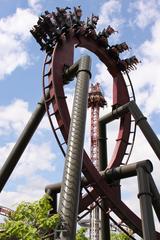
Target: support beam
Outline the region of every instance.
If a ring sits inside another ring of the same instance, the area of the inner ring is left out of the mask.
[[[153,150],[159,159],[160,161],[160,142],[158,138],[151,127],[147,121],[147,119],[142,113],[135,102],[133,101],[131,101],[128,106],[129,110],[134,118],[136,122],[136,123],[140,128],[147,140],[151,146]]]
[[[143,160],[145,161],[141,161],[134,163],[132,163],[127,165],[121,166],[114,168],[110,169],[106,169],[102,175],[102,176],[104,175],[107,182],[108,183],[113,183],[115,181],[126,178],[132,177],[137,175],[137,169],[140,167],[145,168],[148,172],[152,172],[153,170],[153,166],[150,160]]]
[[[137,173],[139,192],[138,197],[140,202],[140,206],[142,223],[143,239],[146,240],[157,240],[156,235],[154,223],[152,208],[152,197],[150,189],[149,176],[150,173],[147,168],[146,170],[144,167],[138,167],[137,169]]]
[[[69,81],[73,81],[71,80],[75,77],[79,67],[79,64],[80,60],[79,60],[76,62],[71,66],[69,68],[67,65],[65,70],[64,68],[63,80],[64,78],[64,83],[68,83]]]
[[[124,113],[128,112],[128,107],[130,104],[130,102],[128,103],[116,108],[117,109],[113,109],[112,112],[109,113],[105,115],[99,119],[99,124],[104,125],[102,124],[106,124],[112,121],[121,117]]]
[[[150,187],[152,195],[152,203],[158,219],[160,223],[160,194],[157,188],[152,176],[150,174]]]
[[[132,101],[115,109],[110,113],[100,118],[99,122],[102,124],[106,124],[114,120],[119,118],[124,112],[130,112],[134,118],[136,122],[136,123],[139,127],[149,143],[157,156],[159,159],[160,161],[160,142],[158,138],[151,127],[147,121],[147,119],[143,114],[137,105],[134,101]]]
[[[106,128],[106,124],[101,124],[103,123],[99,122],[99,161],[99,170],[102,171],[106,169],[107,167],[107,161],[108,163],[107,154],[107,145],[106,141],[107,139]],[[102,210],[101,211],[101,240],[110,240],[110,229],[109,216]],[[102,209],[105,209],[106,209],[107,212],[107,209],[106,203],[105,199],[102,199]]]
[[[144,160],[138,162],[122,166],[117,167],[112,169],[107,169],[103,171],[100,172],[100,174],[106,181],[106,182],[110,184],[115,182],[114,181],[120,180],[126,178],[133,177],[137,175],[137,173],[136,169],[139,167],[143,167],[149,171],[150,172],[154,171],[153,170],[153,166],[150,160]],[[59,183],[47,185],[45,188],[45,192],[50,194],[53,195],[54,193],[58,193],[60,192],[62,183],[59,182]],[[93,184],[94,186],[94,183],[89,182],[85,177],[82,177],[81,180],[81,187],[84,187],[90,184],[92,185]]]
[[[61,183],[56,183],[58,184],[54,184],[54,189],[52,189],[51,185],[49,185],[45,188],[45,192],[52,198],[51,203],[51,204],[53,208],[53,211],[52,209],[51,214],[53,214],[57,213],[57,196],[60,191],[61,187]]]
[[[91,60],[89,56],[83,56],[79,61],[78,69],[76,73],[77,75],[77,80],[75,94],[73,103],[73,107],[71,120],[69,133],[68,140],[68,144],[66,156],[65,163],[63,178],[63,183],[61,188],[59,208],[59,213],[61,216],[65,231],[61,231],[61,239],[66,240],[74,240],[76,233],[76,225],[78,213],[80,188],[81,175],[83,156],[83,152],[84,138],[86,117],[88,94],[89,80],[91,76],[90,72],[90,68]]]
[[[60,181],[59,183],[51,184],[46,186],[45,188],[45,192],[49,194],[49,195],[53,195],[59,193],[60,193],[61,189],[61,187],[62,183]],[[88,185],[89,184],[87,179],[84,177],[82,177],[81,180],[81,188],[82,188]]]
[[[10,176],[17,164],[20,158],[28,144],[36,130],[40,123],[42,119],[45,114],[46,110],[45,109],[44,98],[42,98],[38,103],[36,108],[27,124],[17,141],[7,159],[2,167],[0,171],[0,193],[8,180]],[[49,92],[46,93],[46,98],[50,97],[49,96]]]
[[[106,130],[106,126],[105,124],[101,124],[101,121],[99,124],[99,163],[100,171],[102,171],[106,169],[107,167],[107,161],[108,163],[107,154],[107,146],[106,142],[107,138]]]

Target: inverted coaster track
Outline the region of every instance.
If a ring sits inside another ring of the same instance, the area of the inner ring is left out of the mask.
[[[84,28],[79,26],[78,37],[74,29],[69,29],[66,36],[65,34],[61,36],[61,42],[56,44],[52,55],[49,60],[47,59],[44,64],[43,84],[44,96],[48,87],[50,95],[46,102],[46,107],[53,130],[63,154],[65,153],[62,147],[64,143],[67,143],[70,122],[70,118],[64,90],[64,66],[70,66],[73,64],[74,50],[74,46],[83,47],[96,54],[96,55],[106,66],[113,79],[113,107],[114,109],[129,102],[131,97],[128,90],[130,86],[134,97],[134,92],[130,81],[128,87],[126,83],[119,67],[119,63],[109,54],[105,47],[100,45],[98,41],[88,34],[84,35]],[[108,214],[108,207],[130,228],[139,235],[142,236],[141,221],[135,214],[121,199],[119,194],[117,194],[117,188],[111,187],[109,186],[96,169],[90,160],[86,152],[84,150],[83,161],[83,167],[82,171],[84,175],[90,183],[89,187],[93,186],[92,191],[86,194],[81,196],[80,201],[79,213],[87,210],[89,205],[95,201],[96,203],[97,198],[106,199],[107,205],[106,214]],[[118,137],[116,143],[112,157],[108,164],[108,168],[116,167],[123,164],[123,159],[126,154],[130,156],[130,152],[127,154],[127,148],[130,143],[132,147],[135,136],[135,127],[133,133],[131,130],[131,125],[132,121],[130,112],[126,112],[121,115],[120,120]],[[58,128],[54,128],[54,124],[51,119],[53,115],[56,119],[58,124]],[[59,132],[63,135],[64,140],[62,143],[59,139]],[[132,143],[129,142],[130,134],[133,134],[133,139]],[[46,77],[48,77],[48,81],[45,85]],[[160,235],[158,233],[158,239],[160,239]],[[46,70],[46,66],[48,66],[47,71]],[[128,158],[126,162],[128,162]]]

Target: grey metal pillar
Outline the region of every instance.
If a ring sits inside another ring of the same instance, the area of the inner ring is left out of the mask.
[[[99,161],[100,171],[102,171],[106,169],[107,167],[107,160],[108,162],[107,155],[107,145],[106,141],[107,139],[106,128],[106,124],[103,123],[103,125],[99,120]],[[110,240],[110,229],[109,216],[102,210],[101,211],[101,240]],[[107,210],[107,207],[105,199],[102,199],[102,209],[105,209]]]
[[[117,108],[112,110],[113,111],[105,115],[99,119],[99,122],[101,125],[106,124],[113,121],[114,120],[119,118],[125,113],[129,111],[128,108],[129,104],[130,105],[130,101],[129,103],[127,103]]]
[[[75,240],[76,231],[77,217],[78,213],[79,199],[80,190],[81,174],[83,155],[83,149],[85,128],[86,116],[88,95],[88,91],[90,74],[90,67],[91,61],[89,56],[84,56],[80,59],[77,74],[77,80],[74,99],[73,106],[72,114],[69,133],[68,142],[67,152],[65,162],[62,187],[61,190],[59,208],[59,213],[61,216],[66,231],[62,231],[61,235],[61,239],[70,240]]]
[[[152,199],[152,203],[158,219],[160,223],[160,194],[153,179],[151,175],[150,176],[150,184],[151,192],[153,196]]]
[[[149,174],[147,170],[143,167],[138,167],[137,169],[137,173],[139,192],[138,197],[140,202],[140,206],[142,222],[143,240],[156,240],[156,235],[154,223],[152,208],[152,198],[150,188],[149,178]]]
[[[53,199],[51,199],[51,203],[53,210],[52,208],[51,214],[56,214],[57,212],[57,196],[60,191],[61,185],[61,184],[55,184],[55,186],[54,184],[55,188],[53,192],[49,187],[45,188],[45,192]],[[56,185],[57,185],[58,188],[56,188]]]
[[[113,183],[115,181],[122,179],[124,179],[138,175],[137,174],[137,169],[140,167],[147,169],[148,172],[152,172],[153,170],[153,166],[150,160],[147,159],[147,160],[140,161],[133,163],[122,166],[117,167],[115,168],[107,169],[103,172],[101,174],[105,179],[107,182],[108,183]]]
[[[146,117],[144,116],[134,101],[131,101],[128,107],[136,122],[136,123],[140,128],[147,140],[151,146],[155,153],[159,159],[160,161],[160,142],[158,138],[152,129],[147,121]]]
[[[100,171],[102,171],[106,169],[107,167],[108,162],[107,155],[107,145],[106,141],[107,139],[106,128],[106,124],[101,124],[99,121],[99,161]]]
[[[44,98],[42,98],[38,103],[36,108],[27,124],[17,141],[11,152],[5,162],[0,171],[0,193],[8,180],[11,174],[19,160],[24,151],[32,137],[42,119],[46,111],[45,109]],[[49,96],[49,92],[46,93],[46,98],[50,97]]]

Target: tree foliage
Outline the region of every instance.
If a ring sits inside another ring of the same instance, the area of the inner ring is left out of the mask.
[[[49,211],[51,211],[52,210],[51,201],[50,197],[48,195],[44,195],[40,200],[32,203],[24,202],[20,203],[17,208],[15,212],[11,213],[9,217],[1,227],[2,227],[3,231],[0,232],[0,239],[3,240],[20,240],[18,239],[25,240],[39,240],[43,239],[50,240],[49,236],[53,236],[55,227],[60,223],[60,217],[57,213],[49,217]]]
[[[130,240],[130,237],[128,236],[124,233],[111,233],[111,240]]]
[[[55,228],[61,225],[61,219],[59,215],[57,214],[52,215],[48,213],[52,212],[51,197],[46,194],[38,201],[32,202],[34,203],[24,202],[20,203],[15,211],[10,214],[9,218],[5,220],[5,222],[1,225],[0,238],[2,240],[44,240],[49,240],[54,239],[54,232]],[[80,228],[77,232],[76,236],[76,240],[87,240],[89,239],[85,236],[87,229],[85,228]]]
[[[61,223],[61,217],[57,214],[51,215],[50,212],[53,211],[51,201],[51,197],[46,194],[38,201],[32,202],[34,203],[24,202],[20,203],[15,211],[10,214],[9,218],[5,220],[5,222],[1,225],[0,238],[2,240],[49,240],[54,239],[54,231]],[[82,227],[77,232],[76,236],[76,240],[89,240],[86,236],[87,229]],[[111,240],[128,240],[130,239],[126,234],[122,233],[116,234],[118,233],[111,233]]]
[[[83,227],[81,227],[77,232],[76,236],[76,240],[87,240],[89,239],[85,236],[87,229]]]

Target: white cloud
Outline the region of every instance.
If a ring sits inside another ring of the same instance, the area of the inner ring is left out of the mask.
[[[18,163],[11,177],[12,181],[21,177],[26,178],[32,176],[36,173],[40,171],[42,172],[49,171],[47,172],[53,171],[55,170],[54,163],[55,158],[55,154],[52,152],[50,144],[47,142],[48,143],[44,143],[36,144],[30,143],[27,147],[21,158]],[[13,147],[15,143],[8,143],[4,146],[0,148],[1,161],[1,165],[2,167],[3,163],[7,158],[13,148]]]
[[[160,29],[160,19],[156,21],[151,29],[151,32],[152,36],[150,40],[146,40],[140,47],[140,49],[145,58],[147,58],[148,61],[158,61],[156,62],[160,61],[160,57],[159,53],[160,49],[159,39]]]
[[[28,0],[28,4],[34,11],[39,13],[42,9],[41,0]]]
[[[159,67],[160,57],[158,53],[159,53],[160,49],[159,41],[160,27],[160,20],[157,20],[151,29],[151,38],[150,40],[146,40],[138,49],[140,58],[142,59],[142,64],[139,64],[137,71],[132,71],[130,74],[131,78],[132,78],[135,89],[138,104],[142,107],[147,116],[151,116],[152,113],[160,113],[159,96],[160,83],[159,79],[160,71]]]
[[[109,25],[110,25],[116,29],[119,29],[120,25],[125,21],[120,14],[121,12],[121,5],[122,5],[120,1],[118,0],[110,0],[106,2],[101,6],[101,7],[99,15],[99,19],[98,26],[100,25],[104,25],[102,26],[107,27]]]
[[[27,52],[25,44],[29,39],[31,35],[29,31],[34,24],[36,23],[37,17],[30,9],[23,9],[17,8],[16,13],[10,16],[3,18],[0,19],[0,50],[1,48],[0,57],[0,79],[4,78],[6,74],[10,74],[18,67],[26,67],[29,63],[29,56]]]
[[[52,150],[52,145],[48,142],[40,142],[38,138],[38,143],[30,143],[23,154],[18,163],[10,178],[9,183],[16,184],[16,187],[11,191],[3,191],[0,196],[1,205],[5,204],[5,206],[11,207],[15,204],[22,200],[29,201],[37,199],[44,193],[44,189],[46,185],[50,183],[47,179],[48,179],[48,175],[55,171],[55,163],[56,157]],[[21,100],[16,100],[7,107],[0,107],[0,131],[1,134],[10,134],[10,136],[13,134],[19,134],[30,117],[31,113],[28,109],[28,103]],[[9,142],[4,145],[1,144],[0,150],[0,154],[1,158],[0,167],[1,167],[7,158],[16,143]],[[41,133],[43,129],[50,128],[47,117],[42,123],[39,128],[39,132]],[[37,140],[37,138],[34,139]]]
[[[17,189],[13,191],[9,191],[3,190],[0,195],[0,204],[3,206],[8,207],[12,209],[15,209],[19,203],[23,201],[28,202],[36,201],[37,200],[44,195],[45,191],[45,186],[51,183],[45,178],[38,175],[33,175],[35,176],[30,176],[30,177],[26,183],[26,184],[21,185],[21,184],[17,186]]]
[[[1,206],[3,206],[7,207],[11,209],[15,209],[18,204],[23,201],[34,201],[35,199],[31,193],[29,196],[27,192],[27,194],[23,192],[23,195],[21,192],[15,191],[2,191],[2,194],[1,192],[0,198]]]
[[[134,21],[132,21],[132,24],[136,25],[142,29],[146,27],[151,23],[154,23],[159,17],[159,12],[160,2],[157,0],[152,0],[148,1],[144,0],[139,0],[132,2],[130,5],[129,11],[132,12],[134,11],[136,13],[135,17],[136,16]]]
[[[24,40],[26,39],[30,36],[30,32],[29,31],[33,25],[37,20],[37,16],[29,9],[25,9],[17,8],[15,14],[12,15],[5,18],[1,18],[0,21],[0,31],[1,33],[5,33],[9,35],[13,36],[17,39],[18,37],[20,40]]]
[[[0,32],[0,45],[1,49],[3,49],[1,53],[0,54],[0,66],[1,64],[0,73],[0,79],[2,79],[6,76],[4,75],[10,74],[18,67],[22,67],[27,65],[29,60],[29,58],[28,54],[25,50],[23,45],[22,42],[16,40],[12,35],[10,36],[6,34]],[[5,53],[2,52],[5,51]]]
[[[48,174],[55,171],[55,155],[52,151],[50,143],[42,143],[40,144],[30,144],[26,149],[24,153],[19,161],[8,182],[9,183],[15,184],[16,187],[13,188],[13,190],[8,190],[4,188],[0,195],[0,205],[13,209],[22,201],[34,201],[39,199],[45,192],[45,186],[51,183],[48,179]],[[1,164],[0,168],[8,156],[14,145],[14,143],[9,143],[4,146],[0,148]],[[43,172],[44,176],[41,176]]]
[[[33,112],[29,111],[29,104],[26,102],[20,99],[16,99],[8,105],[6,106],[0,106],[0,136],[8,135],[12,134],[17,136],[18,135],[22,132],[30,118]],[[47,116],[44,116],[44,117],[41,122],[38,129],[38,133],[40,134],[42,130],[46,130],[50,129],[50,126],[49,121]]]
[[[0,135],[7,135],[13,133],[11,132],[18,134],[22,131],[27,122],[27,121],[31,115],[31,114],[28,110],[28,103],[21,100],[15,100],[14,102],[7,106],[0,106]]]
[[[12,179],[15,179],[19,177],[28,177],[33,176],[40,171],[43,172],[45,171],[52,172],[55,170],[54,163],[55,158],[55,154],[53,154],[51,147],[49,143],[41,143],[39,144],[29,144],[20,161],[18,164],[12,177]]]

